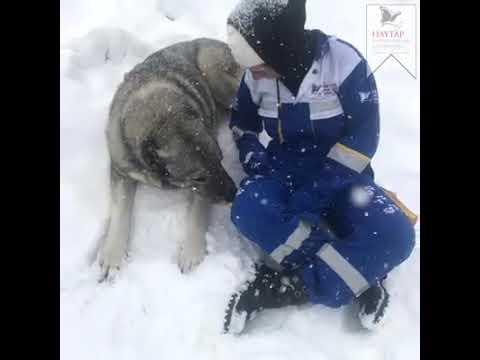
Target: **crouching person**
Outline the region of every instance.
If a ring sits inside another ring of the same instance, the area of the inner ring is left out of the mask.
[[[242,0],[228,19],[228,43],[237,61],[247,68],[233,106],[230,124],[244,170],[249,176],[243,180],[231,210],[231,218],[239,232],[262,248],[278,266],[257,264],[255,277],[231,297],[226,311],[224,331],[238,334],[255,313],[264,309],[311,303],[335,308],[358,301],[360,322],[368,329],[380,325],[390,298],[382,282],[389,272],[408,258],[414,248],[415,238],[411,213],[394,197],[376,184],[370,162],[377,149],[379,132],[378,97],[374,78],[363,56],[350,44],[316,30],[305,30],[305,0],[258,2]],[[266,149],[257,138],[264,128],[272,139]]]

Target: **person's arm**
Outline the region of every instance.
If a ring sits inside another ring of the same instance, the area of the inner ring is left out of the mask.
[[[346,118],[346,130],[344,135],[331,149],[326,158],[333,160],[332,166],[339,164],[351,171],[358,173],[362,173],[369,164],[377,149],[379,137],[379,112],[378,95],[374,77],[370,70],[366,60],[363,59],[352,71],[339,87],[338,95],[340,99]]]
[[[366,61],[362,60],[346,78],[339,88],[338,94],[346,117],[346,131],[339,141],[331,148],[324,162],[318,176],[312,184],[308,184],[303,188],[298,190],[291,200],[291,207],[299,212],[310,208],[325,209],[330,206],[335,194],[346,186],[365,170],[377,150],[379,134],[379,111],[378,98],[375,80],[368,67]]]
[[[264,147],[260,142],[258,136],[263,130],[263,125],[258,113],[258,106],[253,100],[249,87],[247,86],[246,79],[249,75],[247,72],[242,79],[241,83],[232,107],[230,124],[237,147],[239,151],[239,159],[246,173],[250,175],[261,174],[269,169],[268,156]]]

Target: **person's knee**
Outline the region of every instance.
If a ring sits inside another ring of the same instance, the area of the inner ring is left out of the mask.
[[[252,206],[254,206],[250,196],[242,193],[242,194],[236,196],[233,202],[231,209],[231,220],[234,225],[241,230],[246,226],[246,222],[255,212],[255,216],[259,216],[258,211],[253,211]]]
[[[407,259],[412,252],[415,246],[415,232],[412,224],[407,216],[394,202],[389,199],[379,187],[375,185],[371,185],[364,187],[365,191],[371,191],[368,202],[365,207],[355,206],[349,207],[343,216],[351,222],[352,226],[361,229],[366,238],[365,241],[369,243],[372,249],[385,249],[386,257],[393,260],[392,263],[397,265]]]
[[[269,181],[262,177],[260,178],[247,178],[242,181],[236,196],[233,202],[231,210],[231,221],[237,226],[241,225],[242,221],[251,216],[261,216],[261,207],[258,206],[259,197],[263,193],[266,186],[268,186],[267,181]]]
[[[259,210],[273,204],[282,204],[287,202],[288,198],[288,192],[282,184],[277,179],[269,177],[261,177],[257,176],[244,179],[241,183],[238,191],[232,206],[232,212],[238,211],[243,212],[249,209],[251,210],[255,208]]]
[[[231,221],[242,234],[253,241],[260,242],[261,238],[269,238],[270,235],[277,232],[283,233],[285,224],[284,213],[287,201],[288,192],[280,182],[273,178],[265,177],[253,177],[242,181],[236,197],[233,202],[231,210]],[[273,228],[279,227],[278,231]]]
[[[388,231],[382,231],[381,238],[381,242],[384,246],[385,257],[386,263],[393,267],[398,265],[405,261],[411,254],[415,246],[415,233],[414,228],[410,222],[406,219],[398,219],[390,224],[392,225],[388,227]]]
[[[266,196],[277,198],[282,198],[286,192],[285,186],[277,179],[273,177],[269,176],[258,176],[257,176],[245,178],[245,179],[241,181],[237,195],[237,197],[247,197],[257,199],[261,196],[263,197]]]
[[[411,254],[415,246],[415,231],[413,225],[406,220],[403,226],[402,225],[402,230],[398,232],[394,239],[395,243],[394,246],[397,250],[399,261],[402,262],[406,260]]]

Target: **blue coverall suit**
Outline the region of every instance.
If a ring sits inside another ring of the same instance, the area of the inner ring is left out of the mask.
[[[319,36],[316,47],[316,57],[300,88],[296,97],[279,81],[267,79],[254,80],[249,69],[245,72],[233,106],[230,126],[234,133],[243,168],[249,176],[242,181],[231,211],[231,219],[241,234],[257,244],[285,268],[299,271],[303,277],[311,303],[337,307],[347,304],[411,255],[415,241],[413,225],[398,205],[375,183],[370,161],[377,149],[379,132],[379,115],[378,98],[375,81],[366,61],[358,51],[349,44],[336,38]],[[257,137],[264,129],[272,139],[265,150]],[[326,222],[331,231],[324,228]]]

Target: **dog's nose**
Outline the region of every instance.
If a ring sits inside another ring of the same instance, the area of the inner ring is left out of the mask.
[[[235,184],[231,179],[226,187],[226,189],[224,199],[226,201],[229,203],[232,203],[235,198],[237,192],[237,188]]]
[[[229,193],[225,198],[225,199],[228,203],[232,203],[235,198],[236,192],[236,190],[234,191],[229,192]]]

